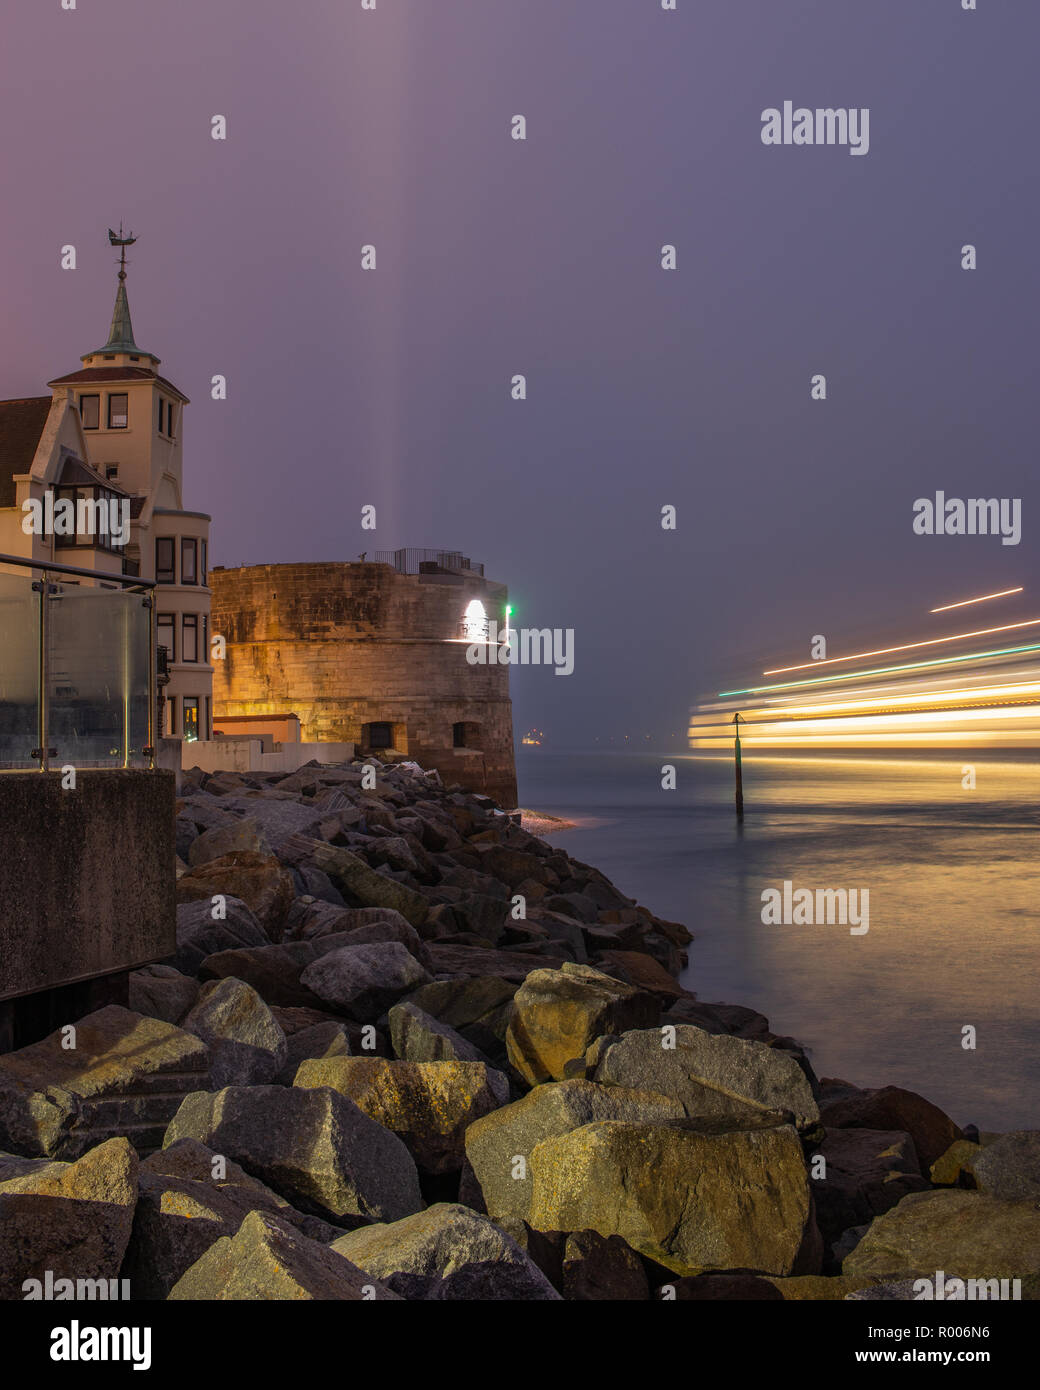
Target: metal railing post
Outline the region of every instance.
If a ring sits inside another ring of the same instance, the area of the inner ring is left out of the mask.
[[[41,772],[49,771],[49,746],[48,693],[49,663],[47,649],[49,626],[48,619],[49,573],[45,569],[42,573],[40,588],[39,658],[38,743],[40,767]]]

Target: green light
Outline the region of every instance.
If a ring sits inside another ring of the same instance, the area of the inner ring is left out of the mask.
[[[956,657],[946,657],[928,661],[859,671],[850,671],[840,675],[750,688],[718,693],[717,698],[721,698],[795,688],[803,686],[839,682],[871,676],[952,664],[982,658],[1040,650],[1040,643],[1023,646],[968,654]]]

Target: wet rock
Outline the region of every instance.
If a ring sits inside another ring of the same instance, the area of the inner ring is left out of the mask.
[[[817,1243],[810,1190],[800,1141],[793,1126],[704,1132],[687,1120],[662,1124],[639,1124],[599,1121],[536,1145],[531,1157],[533,1184],[530,1223],[538,1228],[574,1231],[592,1229],[604,1236],[619,1235],[636,1251],[680,1274],[697,1274],[709,1270],[753,1269],[778,1275],[814,1272],[797,1267],[805,1249]]]
[[[394,1299],[398,1296],[328,1247],[308,1239],[281,1218],[256,1210],[245,1217],[236,1235],[219,1239],[184,1273],[168,1295],[171,1300],[207,1301],[218,1300],[283,1300],[354,1301]]]
[[[401,1140],[336,1091],[327,1088],[230,1087],[216,1093],[198,1092],[186,1098],[171,1122],[163,1146],[167,1148],[181,1138],[192,1138],[239,1164],[247,1172],[275,1190],[298,1209],[338,1224],[355,1215],[377,1220],[395,1220],[423,1207],[415,1164]]]
[[[243,981],[229,977],[204,984],[199,992],[198,1001],[183,1021],[184,1029],[200,1038],[210,1048],[211,1086],[217,1089],[232,1085],[264,1084],[273,1080],[288,1058],[285,1035],[258,993]]]
[[[336,1239],[331,1248],[374,1275],[404,1298],[437,1301],[462,1300],[559,1301],[559,1295],[546,1277],[510,1236],[464,1205],[441,1203],[395,1223],[368,1226]]]
[[[651,955],[645,952],[609,950],[602,953],[600,957],[601,968],[616,978],[623,980],[635,988],[651,993],[666,1004],[681,997],[682,990],[671,974]]]
[[[532,1194],[531,1157],[537,1144],[551,1137],[558,1136],[594,1121],[659,1121],[682,1116],[682,1106],[666,1097],[618,1087],[605,1088],[581,1079],[541,1085],[522,1098],[472,1123],[465,1135],[465,1152],[491,1219],[528,1220]]]
[[[503,1105],[509,1099],[507,1078],[481,1063],[445,1061],[419,1063],[373,1057],[341,1057],[317,1061],[305,1061],[299,1066],[295,1087],[330,1087],[349,1098],[368,1115],[401,1138],[421,1169],[432,1174],[459,1171],[463,1161],[465,1132],[472,1122]]]
[[[25,1281],[35,1279],[42,1284],[49,1270],[55,1280],[108,1280],[118,1278],[130,1235],[137,1195],[137,1154],[125,1138],[111,1138],[70,1163],[17,1158],[0,1152],[0,1300],[22,1300],[33,1290],[23,1288]],[[108,1288],[97,1296],[108,1297]]]
[[[566,964],[559,970],[537,969],[528,975],[514,997],[514,1006],[506,1037],[509,1062],[530,1085],[563,1077],[566,1062],[582,1055],[596,1037],[654,1025],[660,1012],[654,996],[625,985],[588,966]]]
[[[733,1036],[710,1034],[689,1024],[674,1026],[674,1048],[667,1045],[673,1037],[659,1029],[629,1032],[619,1039],[605,1043],[593,1078],[602,1085],[617,1085],[665,1094],[680,1102],[689,1117],[729,1116],[737,1120],[758,1114],[790,1115],[800,1128],[817,1123],[819,1114],[811,1083],[798,1061],[787,1052]]]

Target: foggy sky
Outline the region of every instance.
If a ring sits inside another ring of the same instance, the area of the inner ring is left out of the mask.
[[[988,0],[967,14],[956,0],[684,0],[663,14],[657,0],[381,0],[370,14],[355,0],[80,0],[74,13],[52,0],[12,0],[5,13],[0,109],[3,181],[0,397],[35,395],[106,338],[116,280],[104,229],[122,219],[137,236],[127,282],[137,341],[193,400],[185,419],[185,505],[213,514],[213,564],[343,559],[401,545],[459,548],[509,586],[518,624],[575,629],[576,672],[513,671],[516,729],[539,725],[557,747],[613,736],[680,733],[690,700],[754,669],[756,653],[806,660],[811,635],[826,634],[832,654],[868,626],[903,640],[923,634],[931,606],[1036,579],[1038,202],[1033,104],[1040,7]],[[949,495],[1022,497],[1023,542],[913,535],[912,501],[941,488]],[[869,107],[871,152],[762,146],[760,113],[789,99],[809,107]],[[810,402],[809,379],[825,372],[830,399]],[[229,400],[208,399],[212,374],[228,376]],[[378,271],[360,271],[360,246],[377,245]],[[960,247],[978,245],[979,270],[960,270]],[[658,268],[663,243],[678,247],[678,271]],[[377,505],[378,531],[361,532],[361,506]],[[678,531],[660,530],[662,505],[678,507]],[[523,372],[530,398],[510,400],[510,377]],[[227,116],[228,141],[210,140],[210,118]],[[77,245],[77,271],[59,269],[63,244]],[[528,119],[526,143],[508,137],[516,113]]]

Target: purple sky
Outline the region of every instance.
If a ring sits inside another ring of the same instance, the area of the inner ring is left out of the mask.
[[[971,14],[950,0],[678,0],[678,13],[661,13],[658,0],[379,0],[374,15],[353,1],[82,0],[68,13],[54,0],[12,0],[3,25],[0,396],[36,395],[106,336],[116,277],[104,230],[122,219],[138,236],[128,282],[137,340],[193,400],[186,422],[186,505],[213,513],[214,563],[333,559],[400,545],[460,548],[510,585],[518,623],[575,629],[576,673],[514,672],[517,729],[540,725],[558,746],[608,736],[677,733],[692,698],[777,656],[806,660],[811,635],[827,634],[832,653],[867,629],[903,640],[923,635],[930,606],[1035,579],[1039,228],[1034,100],[1040,5],[983,0]],[[1022,497],[1023,542],[912,535],[912,500],[940,488],[950,495]],[[808,106],[870,107],[870,153],[761,145],[761,110],[788,100]],[[827,373],[830,400],[809,401],[811,373]],[[978,244],[980,269],[960,271],[959,247]],[[512,373],[528,374],[528,402],[509,399]],[[678,272],[658,269],[662,243],[678,246]],[[377,244],[379,270],[360,272],[362,243]],[[228,377],[230,400],[211,403],[208,379]],[[378,506],[376,535],[359,530],[364,503]],[[513,114],[528,117],[527,143],[508,138]],[[228,141],[210,140],[211,115],[228,117]],[[79,269],[59,269],[62,244],[77,245]],[[659,529],[664,503],[678,506],[678,531]]]

